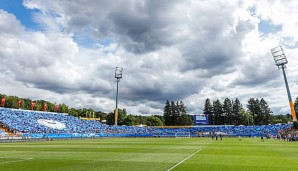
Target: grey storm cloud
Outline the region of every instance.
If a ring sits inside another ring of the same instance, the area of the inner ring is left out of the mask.
[[[140,101],[145,98],[151,101],[156,101],[163,102],[167,100],[180,100],[198,91],[204,84],[195,76],[206,74],[205,78],[217,74],[226,70],[233,65],[233,61],[241,54],[239,48],[232,47],[239,44],[246,32],[244,28],[249,27],[249,23],[240,23],[237,27],[234,33],[224,35],[226,30],[234,24],[231,15],[233,11],[225,9],[225,4],[221,3],[214,5],[211,4],[206,10],[207,1],[203,1],[203,6],[199,6],[190,10],[188,8],[189,3],[181,4],[182,1],[107,1],[91,2],[87,4],[83,1],[49,1],[47,2],[40,2],[34,7],[44,12],[39,15],[49,15],[56,18],[60,21],[59,24],[67,30],[76,33],[82,31],[91,30],[95,36],[98,36],[98,40],[107,38],[114,37],[118,44],[123,47],[132,54],[130,59],[127,57],[122,59],[128,60],[122,64],[126,67],[129,61],[138,61],[139,55],[158,51],[168,47],[174,47],[178,52],[177,57],[175,57],[180,59],[176,61],[170,61],[174,57],[164,56],[160,56],[155,60],[148,60],[151,56],[143,56],[141,60],[145,62],[139,65],[135,63],[131,64],[132,72],[128,68],[123,72],[128,76],[124,79],[123,91],[121,96],[125,99],[133,101]],[[55,39],[49,39],[52,43],[47,45],[41,41],[35,43],[43,43],[44,47],[43,52],[37,50],[29,52],[39,69],[24,71],[22,76],[15,78],[21,81],[26,81],[38,88],[50,90],[59,93],[68,93],[74,91],[82,91],[92,94],[105,95],[113,99],[112,89],[103,87],[90,80],[91,76],[82,75],[79,79],[77,78],[73,81],[59,79],[60,72],[50,72],[55,66],[55,56],[63,56],[67,47],[60,46],[64,44],[57,39],[58,43],[54,45]],[[98,76],[105,80],[111,80],[106,75]],[[34,4],[36,2],[28,1],[26,6],[30,8],[30,2]],[[208,68],[208,72],[200,73],[200,71]],[[33,75],[37,71],[44,76]],[[143,73],[143,76],[138,75],[135,73]],[[162,62],[161,58],[166,58]],[[81,73],[78,69],[76,72]],[[181,77],[179,80],[177,76]]]
[[[50,13],[55,16],[61,25],[67,30],[73,32],[78,32],[87,30],[92,32],[100,38],[105,38],[116,37],[119,43],[129,51],[136,53],[144,53],[160,49],[164,46],[169,46],[185,38],[182,37],[174,38],[177,36],[177,32],[181,31],[181,23],[185,18],[185,11],[177,11],[176,7],[182,2],[165,0],[137,1],[133,0],[129,1],[123,1],[119,0],[113,1],[91,1],[87,3],[84,1],[76,1],[76,4],[72,1],[48,1],[40,2],[36,7],[34,1],[27,1],[26,5],[30,8],[37,8],[43,11]]]

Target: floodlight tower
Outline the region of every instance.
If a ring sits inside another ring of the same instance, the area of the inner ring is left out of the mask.
[[[271,52],[273,56],[275,63],[278,67],[282,69],[285,83],[287,91],[287,93],[291,110],[293,121],[295,122],[297,121],[296,114],[294,108],[294,107],[291,96],[286,75],[285,70],[286,65],[285,64],[289,63],[288,62],[282,47],[280,46],[278,46],[272,49],[271,48]]]
[[[115,116],[115,124],[113,125],[117,126],[118,114],[118,84],[120,81],[120,80],[122,77],[123,68],[121,67],[116,67],[115,72],[115,77],[117,80],[116,79],[117,85],[116,99],[116,103]]]

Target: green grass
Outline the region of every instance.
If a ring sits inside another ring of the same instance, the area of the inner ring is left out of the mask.
[[[173,171],[225,170],[229,171],[234,170],[250,170],[257,171],[262,170],[279,171],[298,170],[298,142],[286,142],[278,140],[266,140],[262,143],[259,138],[243,138],[241,142],[235,138],[225,138],[221,141],[210,140],[212,138],[118,138],[108,139],[78,140],[38,142],[14,143],[0,143],[0,171],[99,171],[101,170],[114,171],[122,170],[127,171],[168,171],[171,167]]]

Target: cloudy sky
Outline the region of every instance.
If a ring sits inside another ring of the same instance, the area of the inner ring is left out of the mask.
[[[298,1],[292,0],[248,0],[242,1],[228,0],[90,0],[13,0],[0,0],[0,93],[34,99],[42,99],[58,103],[64,103],[71,107],[78,108],[91,108],[105,112],[114,111],[116,91],[115,67],[123,67],[123,77],[119,84],[119,108],[126,108],[129,114],[162,114],[166,100],[175,101],[181,100],[187,105],[189,113],[193,114],[202,113],[204,102],[207,97],[212,100],[228,98],[232,99],[239,98],[245,107],[249,98],[264,98],[268,103],[274,114],[283,114],[290,113],[282,72],[275,66],[270,49],[282,44],[289,62],[286,70],[293,100],[298,96]]]

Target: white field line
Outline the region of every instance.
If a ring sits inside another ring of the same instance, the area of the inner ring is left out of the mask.
[[[184,159],[169,169],[166,171],[171,171],[173,169],[187,160],[194,155],[202,150],[203,149],[200,149],[198,150]]]
[[[22,159],[15,160],[4,162],[0,162],[0,164],[5,164],[10,163],[24,161],[31,160],[34,158],[20,158]],[[5,157],[1,157],[2,159]]]

